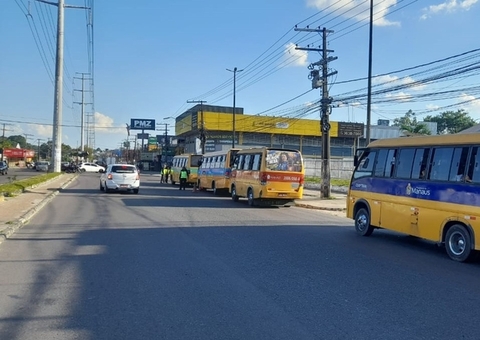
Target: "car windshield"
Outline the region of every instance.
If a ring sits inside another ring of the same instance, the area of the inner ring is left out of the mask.
[[[111,172],[120,173],[133,173],[135,172],[135,168],[134,166],[130,166],[123,165],[119,166],[112,166],[112,168]]]

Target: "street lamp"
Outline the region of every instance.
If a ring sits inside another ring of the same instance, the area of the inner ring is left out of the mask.
[[[235,113],[236,109],[235,105],[236,93],[236,73],[239,72],[244,71],[242,70],[238,70],[236,66],[233,70],[228,69],[226,70],[234,73],[233,90],[233,115],[232,120],[233,118],[232,125],[232,148],[235,148]]]

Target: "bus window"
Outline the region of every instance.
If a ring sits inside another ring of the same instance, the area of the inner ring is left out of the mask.
[[[388,149],[380,149],[378,153],[377,159],[375,165],[374,176],[379,177],[384,177],[385,173],[385,166],[388,154]]]
[[[479,147],[473,147],[472,150],[466,178],[465,179],[467,182],[480,183],[480,168],[479,164],[480,160],[480,155],[478,151]]]
[[[465,169],[465,165],[467,161],[468,153],[469,149],[467,146],[462,148],[455,148],[451,165],[450,170],[450,181],[464,181]]]
[[[355,172],[354,173],[354,178],[368,177],[372,175],[373,170],[374,166],[374,162],[376,154],[376,151],[365,151],[362,155],[362,157],[359,162],[359,164]]]
[[[253,157],[253,161],[252,170],[259,171],[261,167],[261,154],[255,154]]]
[[[422,148],[418,148],[420,149],[416,149],[414,158],[411,178],[414,179],[426,179],[426,171],[428,162],[428,158],[430,151],[430,149]]]
[[[412,171],[412,167],[414,159],[415,149],[411,148],[407,149],[402,149],[400,152],[396,166],[396,173],[395,177],[400,178],[409,179],[411,176]]]
[[[449,172],[453,154],[453,148],[435,148],[433,151],[433,160],[431,164],[430,175],[430,180],[435,180],[448,181],[449,177]]]
[[[246,155],[245,158],[243,168],[243,170],[251,170],[250,164],[251,162],[250,163],[252,156],[253,155]]]

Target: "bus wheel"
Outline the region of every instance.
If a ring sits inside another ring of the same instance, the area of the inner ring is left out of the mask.
[[[355,216],[355,228],[358,233],[363,236],[370,236],[372,233],[374,229],[371,225],[370,222],[370,217],[368,211],[364,208],[360,208],[357,212]]]
[[[449,228],[449,230],[447,231],[445,243],[447,253],[451,259],[460,262],[464,262],[469,260],[474,253],[471,248],[471,239],[469,234],[465,227],[461,225],[457,224]]]
[[[231,196],[233,201],[237,202],[239,200],[239,196],[237,196],[236,192],[236,188],[234,185],[231,190]]]
[[[248,201],[248,205],[252,207],[255,205],[254,194],[253,195],[253,191],[250,187],[250,189],[248,189],[247,195]]]

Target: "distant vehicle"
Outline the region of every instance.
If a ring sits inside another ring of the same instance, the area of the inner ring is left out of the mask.
[[[4,175],[8,174],[8,163],[5,161],[1,161],[0,164],[0,172],[3,176]]]
[[[201,164],[202,156],[203,155],[183,154],[174,156],[171,169],[172,170],[171,177],[171,182],[173,185],[180,182],[180,171],[184,165],[189,172],[187,184],[192,186],[197,183],[198,177],[198,165]]]
[[[260,148],[244,149],[237,152],[232,167],[232,171],[230,189],[231,196],[233,201],[238,201],[240,197],[246,197],[250,206],[259,205],[264,205],[291,206],[295,199],[301,199],[303,195],[303,189],[305,172],[302,155],[299,151],[291,149],[280,149],[264,147]]]
[[[105,171],[100,178],[100,190],[105,192],[116,191],[130,191],[134,193],[134,194],[138,194],[140,186],[140,176],[138,171],[135,165],[125,164],[110,164]]]
[[[35,163],[35,167],[36,171],[43,171],[47,172],[50,164],[46,161],[39,161]]]
[[[79,167],[80,172],[95,172],[93,173],[105,172],[105,168],[101,166],[94,163],[82,163]]]
[[[234,148],[228,150],[212,152],[204,154],[200,165],[198,169],[198,181],[197,188],[211,189],[215,195],[223,190],[228,193],[230,187],[231,173],[231,169],[236,153],[241,149],[232,149]]]

